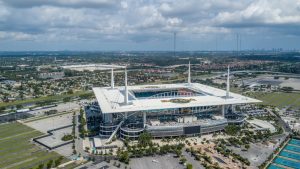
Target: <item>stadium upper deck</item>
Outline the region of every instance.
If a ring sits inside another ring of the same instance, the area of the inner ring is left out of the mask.
[[[204,106],[227,105],[237,104],[254,103],[261,102],[258,100],[254,99],[230,92],[228,97],[226,97],[226,91],[205,85],[197,83],[182,83],[180,84],[173,84],[151,85],[128,86],[128,104],[125,104],[126,91],[124,87],[120,87],[110,88],[111,87],[99,88],[100,87],[92,88],[95,94],[102,113],[108,113],[127,112],[148,110],[159,109],[181,108],[187,107]],[[146,97],[139,97],[144,94]],[[139,95],[137,98],[137,93]]]

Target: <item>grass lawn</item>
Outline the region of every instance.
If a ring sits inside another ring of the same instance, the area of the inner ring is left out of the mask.
[[[264,93],[254,92],[256,93],[251,93],[247,96],[252,97],[263,101],[262,105],[263,104],[273,105],[279,107],[279,108],[288,107],[299,109],[300,109],[300,93],[285,93],[281,92],[271,93]]]
[[[44,134],[20,123],[14,122],[16,123],[4,124],[0,124],[0,168],[5,169],[36,168],[40,163],[46,164],[50,160],[54,160],[59,159],[60,155],[54,152],[49,152],[46,150],[42,149],[29,141],[33,138]],[[63,162],[67,161],[65,158]]]

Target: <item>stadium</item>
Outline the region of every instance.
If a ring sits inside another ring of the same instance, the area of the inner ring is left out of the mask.
[[[189,63],[187,83],[150,85],[141,85],[131,86],[127,85],[127,71],[125,68],[125,86],[115,87],[114,82],[113,68],[111,71],[111,87],[94,87],[93,91],[98,101],[85,107],[87,118],[94,116],[99,116],[99,134],[101,138],[107,138],[108,143],[116,136],[122,139],[128,138],[131,139],[137,139],[142,132],[147,131],[155,138],[181,136],[190,136],[199,135],[221,131],[229,124],[234,124],[239,125],[243,124],[245,117],[242,112],[235,112],[235,105],[244,104],[248,104],[260,102],[259,100],[254,99],[230,92],[229,75],[229,66],[227,76],[227,89],[223,90],[205,85],[191,82],[191,71]]]

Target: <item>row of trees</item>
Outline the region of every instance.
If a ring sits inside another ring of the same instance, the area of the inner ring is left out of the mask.
[[[82,109],[80,109],[79,121],[80,125],[79,123],[79,129],[80,137],[83,138],[84,138],[87,133],[87,131],[85,129],[86,121],[84,117],[84,110]]]
[[[43,163],[37,166],[36,169],[44,169],[46,166],[46,169],[49,169],[53,167],[57,167],[62,163],[63,157],[61,156],[55,160],[52,159],[47,162],[46,165]],[[34,169],[33,167],[32,169]]]
[[[164,154],[171,153],[176,154],[177,158],[181,156],[182,151],[181,151],[184,146],[184,144],[170,145],[169,144],[161,146],[152,142],[152,137],[150,133],[144,132],[139,136],[137,145],[132,145],[132,146],[127,143],[129,139],[125,139],[125,143],[126,149],[127,150],[118,148],[117,153],[118,160],[125,163],[128,164],[130,160],[130,158],[134,157],[151,156],[157,154],[163,155]]]
[[[186,149],[186,152],[190,153],[195,159],[195,160],[200,161],[201,165],[207,169],[221,169],[218,164],[219,163],[213,163],[211,157],[206,154],[206,152],[202,152],[202,149],[200,148],[196,150],[192,147]]]
[[[220,153],[226,157],[227,157],[231,156],[232,157],[232,161],[238,160],[244,164],[248,166],[250,165],[250,161],[246,158],[243,157],[236,153],[235,153],[231,150],[227,148],[226,147],[224,144],[217,144],[215,148],[216,151]]]

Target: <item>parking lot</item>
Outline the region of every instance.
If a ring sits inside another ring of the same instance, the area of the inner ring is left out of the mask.
[[[31,127],[44,133],[47,133],[48,130],[50,130],[61,127],[69,125],[73,124],[72,123],[72,118],[73,114],[71,113],[67,113],[69,114],[65,114],[57,116],[46,118],[29,122],[25,123],[27,125]]]
[[[61,138],[65,135],[71,134],[72,130],[72,127],[67,127],[69,128],[66,128],[58,130],[52,132],[53,135],[50,135],[50,136],[39,139],[37,140],[40,142],[50,147],[52,147],[65,143],[65,141],[62,141]]]
[[[268,144],[270,145],[266,145],[261,143],[257,143],[253,144],[251,142],[250,147],[247,151],[243,151],[239,148],[233,147],[227,147],[230,149],[234,152],[241,155],[241,156],[247,158],[250,162],[252,167],[253,166],[258,166],[262,164],[269,156],[274,150],[275,145],[271,143]]]
[[[164,169],[168,168],[173,169],[184,169],[185,167],[184,165],[180,164],[179,165],[179,160],[178,158],[174,158],[173,155],[170,154],[170,155],[159,156],[151,157],[135,158],[131,159],[130,163],[130,167],[133,169]]]

